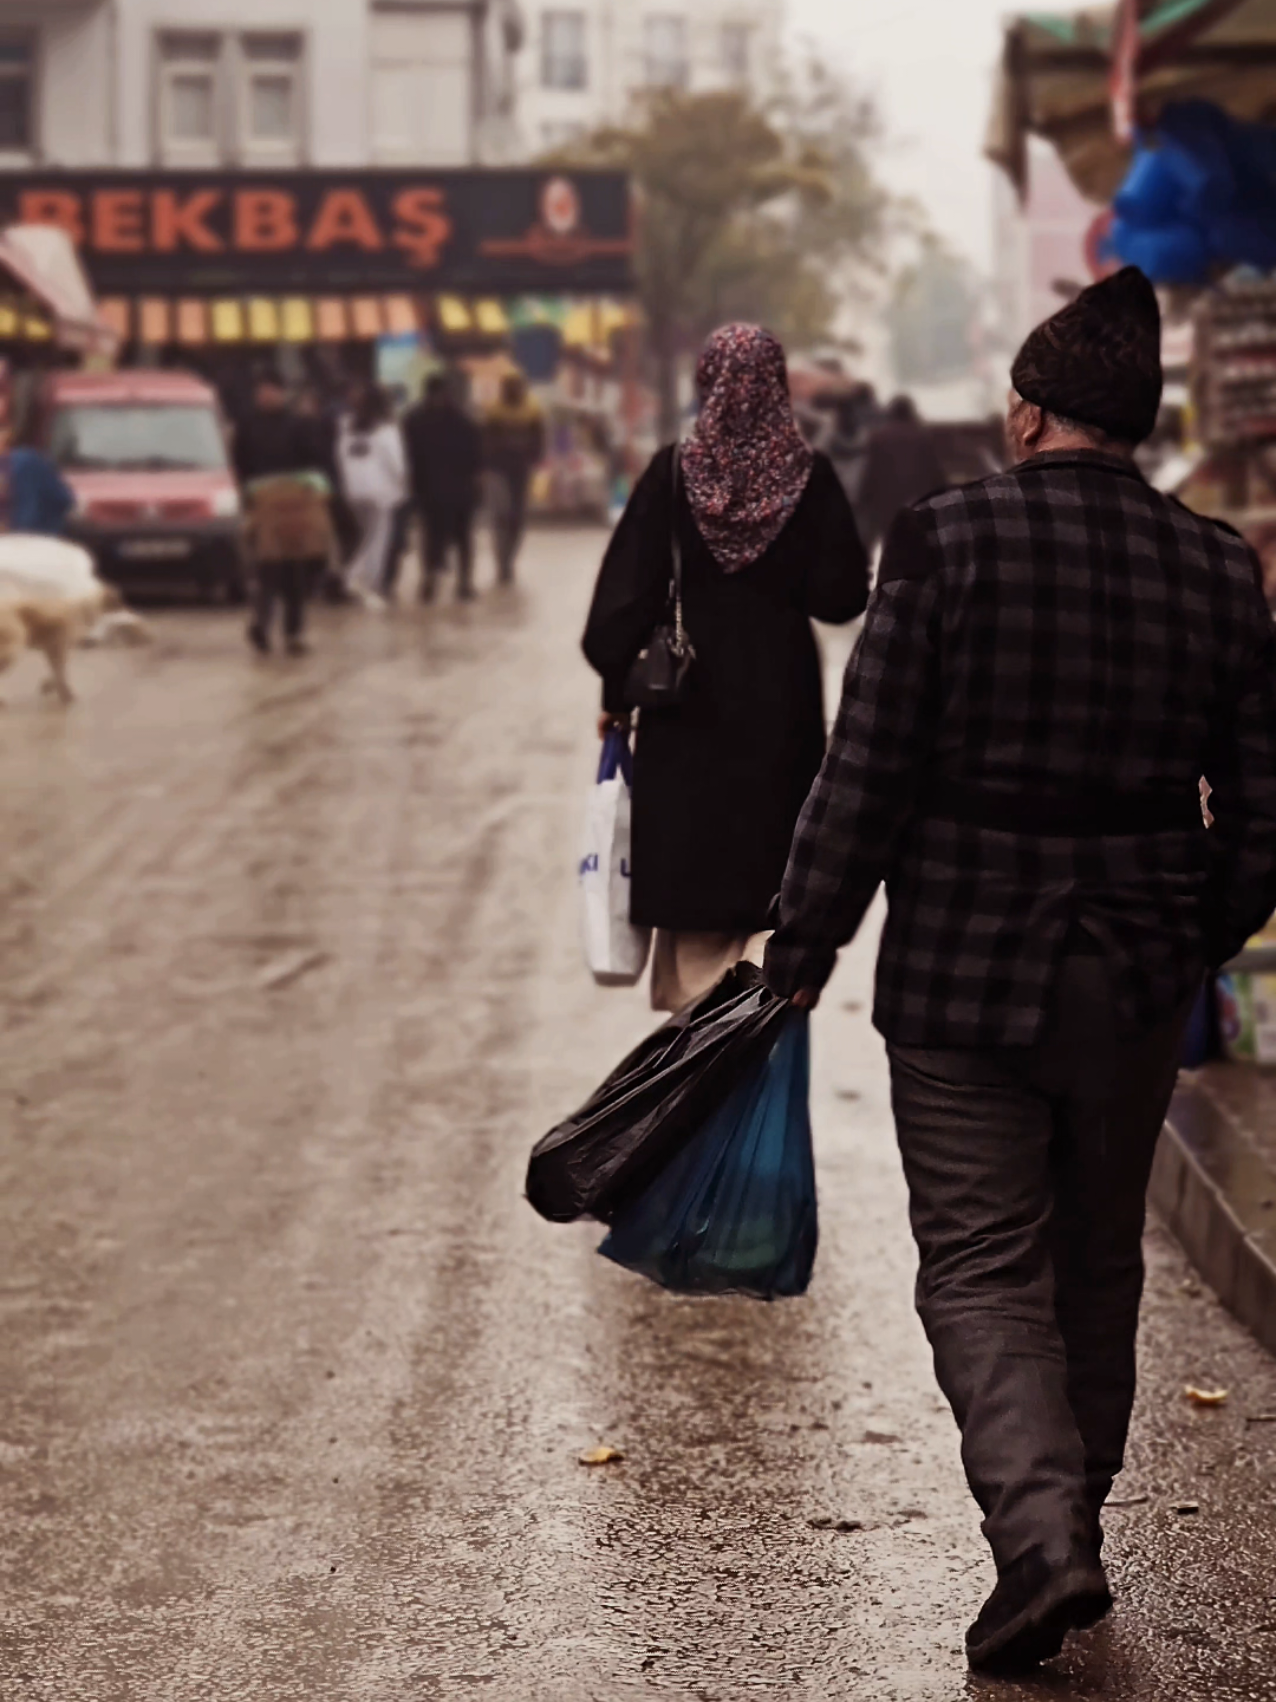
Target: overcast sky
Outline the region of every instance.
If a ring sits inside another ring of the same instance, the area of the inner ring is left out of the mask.
[[[860,84],[876,94],[889,136],[879,165],[891,187],[920,199],[939,232],[985,270],[990,262],[991,169],[981,156],[993,70],[999,56],[1002,19],[1017,10],[1013,0],[788,0],[792,37],[816,39]],[[1056,10],[1072,10],[1070,0],[1056,0]]]

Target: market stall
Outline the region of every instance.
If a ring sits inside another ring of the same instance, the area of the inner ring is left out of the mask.
[[[447,351],[486,352],[509,336],[506,302],[513,296],[545,290],[580,298],[631,288],[633,238],[627,177],[615,171],[509,169],[347,171],[308,169],[278,171],[38,171],[21,174],[0,196],[16,220],[45,227],[72,242],[102,302],[102,311],[130,363],[192,366],[217,382],[233,408],[264,358],[317,380],[375,376],[380,344],[428,339]]]
[[[1193,100],[1209,101],[1242,120],[1266,120],[1276,104],[1276,0],[1123,0],[1120,5],[1060,14],[1034,13],[1008,22],[985,150],[1022,191],[1026,179],[1028,135],[1037,134],[1052,143],[1076,186],[1095,203],[1109,204],[1130,166],[1134,128],[1152,126],[1168,104]]]
[[[1123,263],[1136,263],[1161,287],[1166,327],[1166,411],[1147,465],[1156,482],[1205,512],[1217,513],[1246,533],[1271,565],[1271,596],[1276,604],[1276,269],[1276,107],[1276,0],[1122,0],[1115,6],[1068,15],[1034,14],[1009,22],[986,152],[1022,187],[1029,134],[1049,140],[1076,185],[1097,204],[1090,258],[1096,271]]]
[[[102,317],[74,247],[65,232],[41,225],[16,225],[0,229],[0,347],[11,366],[20,367],[52,357],[110,356],[116,348],[116,337]]]

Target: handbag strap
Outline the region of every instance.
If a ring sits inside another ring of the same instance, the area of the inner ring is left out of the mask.
[[[675,641],[677,653],[681,654],[686,646],[686,634],[683,612],[683,558],[682,545],[678,527],[678,499],[683,482],[682,473],[681,444],[676,442],[673,449],[670,535],[672,566],[671,589],[675,621]]]

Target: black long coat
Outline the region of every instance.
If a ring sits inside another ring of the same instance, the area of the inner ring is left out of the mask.
[[[676,708],[642,712],[635,750],[632,915],[635,924],[684,931],[751,933],[763,929],[771,902],[779,891],[798,814],[823,759],[826,738],[819,653],[809,620],[841,624],[863,612],[867,601],[867,564],[853,515],[830,461],[818,454],[807,488],[786,527],[761,558],[733,574],[722,570],[699,534],[685,496],[679,493],[676,520],[683,545],[685,622],[696,653],[688,699]],[[666,616],[671,575],[672,449],[659,451],[636,487],[603,560],[584,639],[585,656],[602,677],[604,707],[617,714],[625,709],[624,684],[631,663]]]
[[[482,452],[480,428],[461,407],[454,403],[421,401],[408,411],[403,420],[403,433],[413,498],[426,512],[471,514],[478,505]]]

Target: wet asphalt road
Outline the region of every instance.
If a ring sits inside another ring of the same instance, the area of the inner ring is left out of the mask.
[[[913,1266],[879,1044],[867,1021],[871,939],[848,954],[815,1025],[815,1111],[824,1239],[811,1295],[782,1305],[675,1301],[595,1257],[596,1229],[543,1225],[519,1198],[527,1148],[650,1024],[639,993],[596,992],[578,965],[570,867],[592,758],[593,687],[573,649],[600,536],[566,531],[532,538],[519,591],[383,620],[322,610],[311,660],[262,664],[245,655],[234,616],[196,611],[162,613],[155,649],[77,657],[82,702],[67,716],[36,700],[34,668],[6,679],[0,753],[0,1691],[3,1702],[387,1702],[485,1696],[496,1702],[624,1702],[645,1697],[946,1702],[963,1697],[1276,1698],[1276,1368],[1192,1282],[1177,1249],[1153,1228],[1143,1390],[1130,1463],[1108,1526],[1118,1613],[1031,1686],[972,1684],[961,1659],[961,1635],[991,1579],[909,1297]],[[1188,1380],[1232,1390],[1223,1409],[1194,1411],[1181,1396]],[[624,1449],[624,1464],[591,1472],[577,1455],[600,1440]]]

